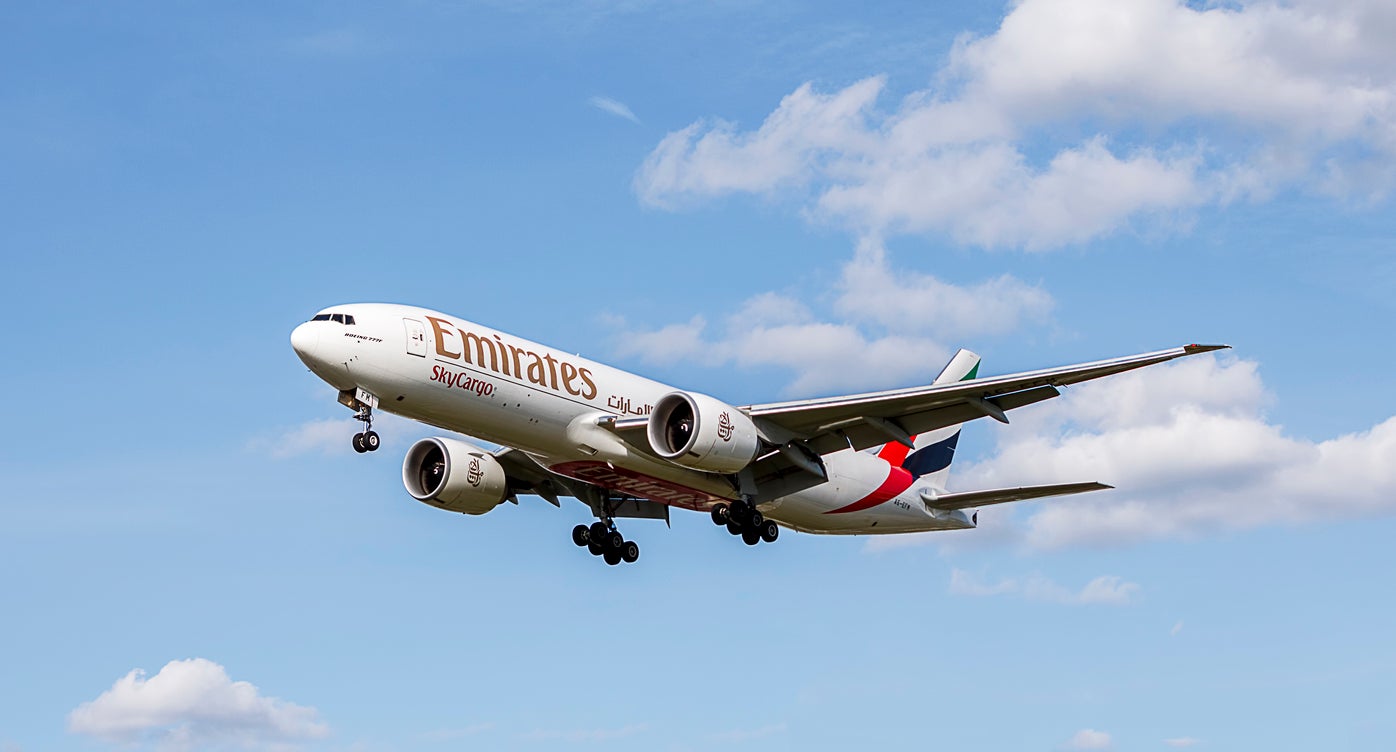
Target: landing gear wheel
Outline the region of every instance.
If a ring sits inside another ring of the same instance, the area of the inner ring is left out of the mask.
[[[728,520],[744,521],[753,508],[744,501],[739,500],[731,503],[729,508],[728,515]]]
[[[742,534],[743,530],[742,526],[734,520],[730,520],[725,524],[729,533],[735,536]]]
[[[755,530],[747,529],[742,532],[742,541],[748,545],[753,546],[760,542],[761,538],[761,534]]]
[[[759,529],[759,534],[762,540],[769,543],[777,541],[779,533],[779,527],[773,520],[765,520]]]
[[[363,432],[355,434],[353,438],[353,446],[356,452],[361,453],[375,451],[379,446],[380,441],[377,433],[372,430],[372,409],[369,404],[358,403],[356,398],[357,409],[353,418],[363,423]]]
[[[713,507],[710,512],[712,520],[717,526],[723,526],[727,524],[730,518],[729,509],[726,504],[718,504]]]
[[[639,545],[626,539],[616,527],[614,517],[617,503],[625,501],[628,497],[609,495],[596,495],[587,499],[598,519],[588,526],[578,525],[573,531],[573,540],[581,546],[584,539],[588,548],[593,554],[601,556],[608,564],[614,566],[623,561],[629,563],[637,561],[639,557]]]
[[[759,530],[762,526],[765,520],[761,512],[753,508],[750,512],[746,523],[750,528]]]

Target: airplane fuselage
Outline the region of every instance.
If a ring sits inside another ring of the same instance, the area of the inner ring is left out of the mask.
[[[325,310],[352,319],[353,324],[326,320],[303,323],[293,334],[294,347],[315,374],[345,394],[361,388],[377,398],[379,410],[525,452],[550,471],[622,494],[698,511],[739,498],[739,489],[727,476],[690,469],[627,443],[606,427],[608,421],[647,416],[674,387],[450,315],[416,307],[388,304],[353,304]],[[759,504],[765,516],[787,527],[812,533],[869,534],[971,528],[973,516],[961,510],[931,510],[921,495],[938,493],[876,454],[848,449],[823,456],[827,482]]]

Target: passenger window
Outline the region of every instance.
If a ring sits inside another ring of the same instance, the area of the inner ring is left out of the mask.
[[[344,319],[343,314],[334,314],[331,316],[331,320],[336,323],[344,324]]]

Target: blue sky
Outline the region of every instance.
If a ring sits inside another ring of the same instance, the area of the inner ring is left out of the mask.
[[[0,247],[6,266],[6,432],[0,462],[0,751],[289,748],[306,750],[625,749],[1380,749],[1396,743],[1395,587],[1396,403],[1389,329],[1396,320],[1396,57],[1388,48],[1396,16],[1384,3],[1027,0],[1014,4],[569,3],[9,4],[0,12]],[[977,349],[988,375],[1204,341],[1230,342],[1233,352],[1112,380],[1017,414],[1011,427],[970,425],[952,481],[965,489],[1000,483],[1102,480],[1120,489],[1088,498],[986,510],[973,533],[876,540],[795,535],[749,550],[696,514],[626,526],[645,551],[639,566],[607,568],[567,541],[584,508],[526,499],[476,519],[413,503],[400,486],[400,454],[427,428],[384,420],[382,452],[353,455],[346,412],[290,352],[289,330],[322,306],[363,299],[427,305],[739,403],[928,381],[955,346]]]

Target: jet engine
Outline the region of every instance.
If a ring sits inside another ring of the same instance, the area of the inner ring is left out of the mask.
[[[660,456],[681,465],[706,472],[736,473],[751,463],[761,446],[757,427],[745,413],[712,397],[695,393],[673,392],[658,400],[647,424],[647,435],[651,448]]]
[[[486,513],[505,500],[509,494],[507,476],[503,467],[488,451],[459,440],[433,437],[420,440],[408,450],[403,467],[403,482],[410,495],[417,500],[451,511],[475,515]]]

